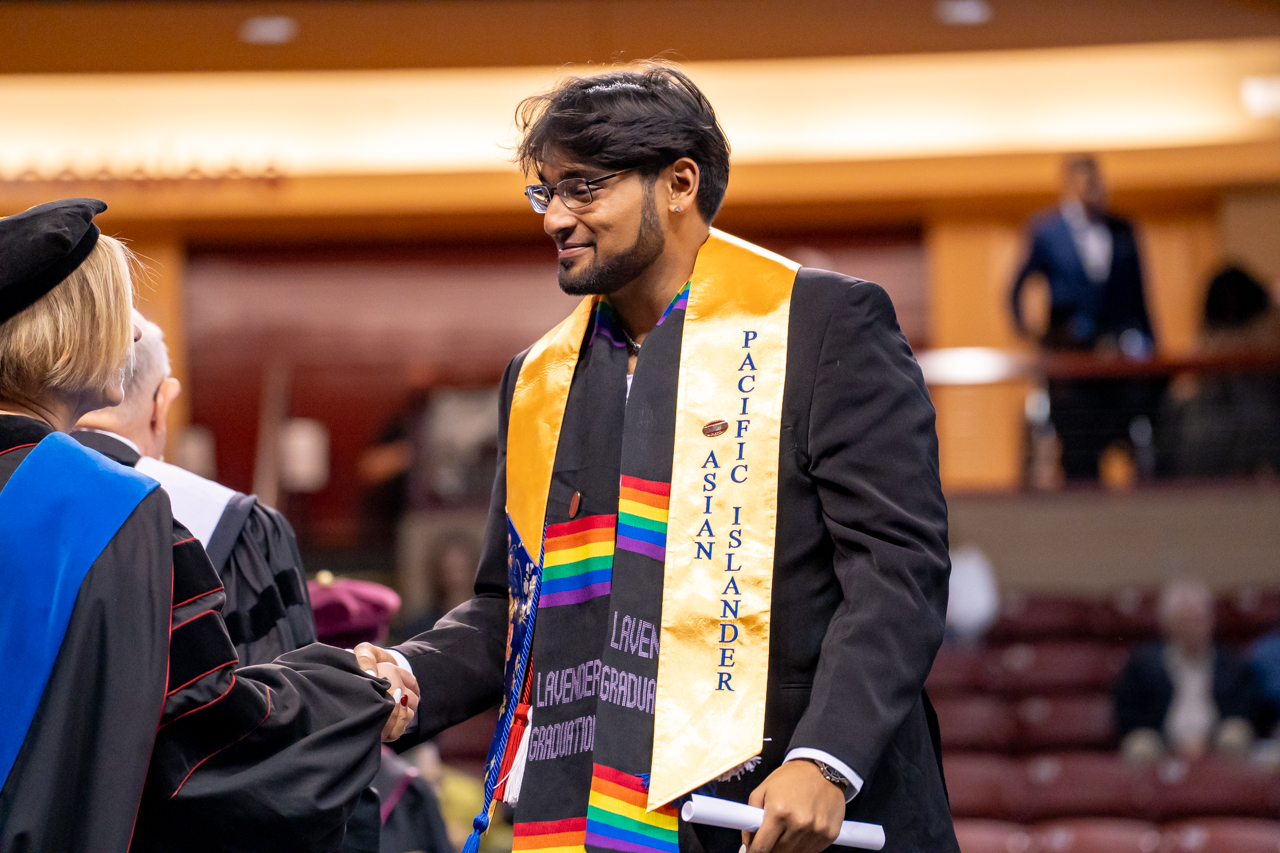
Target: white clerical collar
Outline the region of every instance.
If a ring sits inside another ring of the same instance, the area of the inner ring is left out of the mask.
[[[160,482],[170,499],[173,517],[180,522],[206,547],[229,502],[237,493],[233,490],[174,465],[143,456],[136,467],[138,471]]]
[[[101,434],[121,442],[125,444],[140,456],[144,455],[136,443],[124,436],[110,431],[99,429],[83,427],[77,427],[77,431],[86,431]]]

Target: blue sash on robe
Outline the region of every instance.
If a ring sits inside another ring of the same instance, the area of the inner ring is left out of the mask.
[[[7,779],[32,722],[61,647],[82,582],[95,561],[142,500],[159,484],[155,481],[83,446],[64,433],[53,433],[41,441],[22,462],[0,492],[0,781]]]

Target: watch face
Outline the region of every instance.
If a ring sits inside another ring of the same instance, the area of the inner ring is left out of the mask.
[[[826,764],[821,762],[814,762],[826,780],[841,787],[845,787],[850,783],[838,771]]]

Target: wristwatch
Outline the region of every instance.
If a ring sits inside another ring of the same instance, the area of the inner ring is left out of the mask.
[[[847,794],[852,783],[847,779],[839,771],[827,764],[819,760],[810,758],[805,759],[815,765],[823,777],[829,782],[837,786]]]

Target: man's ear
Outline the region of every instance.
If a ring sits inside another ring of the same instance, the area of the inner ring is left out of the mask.
[[[181,392],[181,385],[179,381],[171,376],[162,381],[157,390],[149,424],[149,429],[152,435],[157,439],[158,449],[162,452],[167,425],[167,416],[172,405]]]
[[[678,208],[681,213],[697,213],[697,196],[700,179],[700,171],[696,162],[689,157],[681,157],[664,170],[669,197],[666,201],[669,210],[674,213]]]

